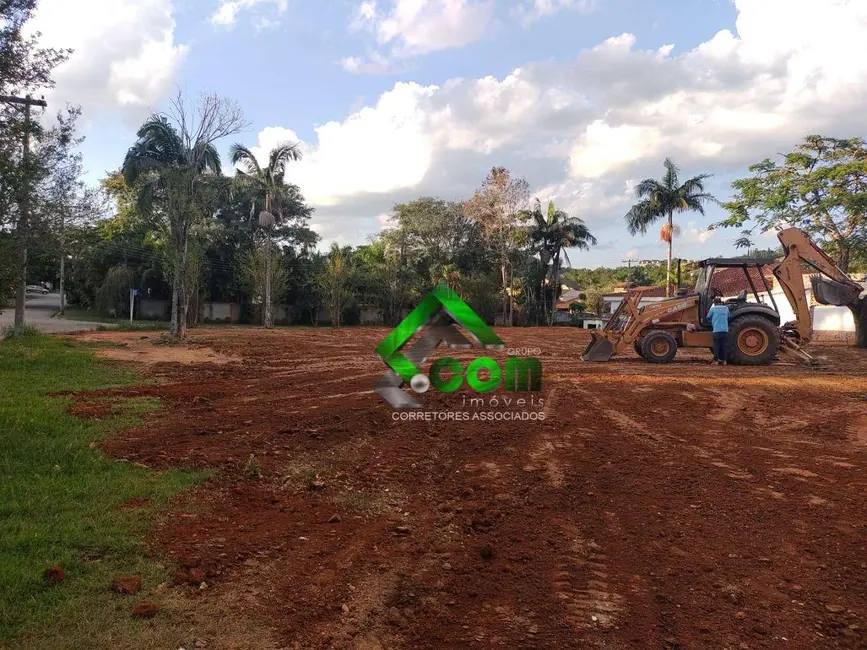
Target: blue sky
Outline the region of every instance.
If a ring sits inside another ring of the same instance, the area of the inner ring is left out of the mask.
[[[251,126],[236,139],[263,151],[285,139],[301,141],[305,157],[287,173],[317,210],[313,222],[325,242],[359,244],[382,227],[393,203],[428,194],[451,199],[467,198],[492,166],[505,166],[530,182],[533,194],[585,219],[601,242],[593,251],[572,256],[576,265],[613,264],[626,256],[659,259],[665,252],[656,232],[633,239],[622,224],[636,180],[661,174],[663,158],[672,156],[686,174],[715,173],[710,190],[725,200],[731,180],[745,173],[748,164],[790,149],[807,133],[846,136],[865,135],[861,109],[867,96],[867,63],[859,51],[867,34],[867,4],[841,0],[401,0],[312,2],[291,0],[42,0],[35,24],[49,45],[75,47],[75,56],[57,72],[58,87],[47,97],[54,107],[70,101],[84,106],[85,163],[93,180],[119,164],[138,124],[180,87],[191,94],[210,90],[239,101]],[[690,259],[732,253],[733,231],[706,232],[706,226],[722,214],[715,208],[707,216],[680,216],[682,234],[674,252]]]

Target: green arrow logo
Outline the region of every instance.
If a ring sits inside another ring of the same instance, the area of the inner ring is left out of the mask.
[[[418,332],[427,325],[443,310],[462,326],[476,343],[487,349],[501,349],[505,347],[504,343],[482,319],[452,290],[444,283],[434,288],[404,320],[377,346],[376,353],[404,382],[409,383],[420,371],[413,362],[400,352],[401,348]]]

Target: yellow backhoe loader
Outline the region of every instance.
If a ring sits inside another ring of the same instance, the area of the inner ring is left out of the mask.
[[[602,329],[591,332],[592,340],[580,358],[585,361],[607,361],[631,345],[640,356],[652,363],[665,363],[673,360],[679,347],[711,349],[712,331],[706,315],[714,299],[723,295],[713,284],[714,273],[719,269],[742,268],[756,302],[748,301],[745,289],[737,297],[724,301],[730,311],[730,363],[742,365],[758,365],[770,363],[780,350],[810,363],[813,359],[801,349],[813,337],[812,320],[803,279],[803,264],[820,274],[811,276],[814,296],[819,303],[842,306],[853,304],[864,288],[849,278],[800,228],[788,228],[777,233],[786,256],[777,262],[755,259],[709,259],[699,263],[700,271],[693,291],[640,307],[641,292],[628,292]],[[762,270],[768,264],[795,314],[795,321],[782,323],[775,299]],[[758,296],[762,289],[772,304],[767,304]],[[757,287],[756,278],[761,278],[762,288]],[[758,273],[750,273],[750,269],[758,269]]]

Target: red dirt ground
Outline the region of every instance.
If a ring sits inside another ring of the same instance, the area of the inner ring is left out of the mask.
[[[108,454],[153,467],[184,466],[215,468],[213,480],[178,499],[172,515],[153,531],[148,545],[178,568],[178,581],[207,582],[206,596],[190,587],[190,598],[220,598],[260,622],[264,633],[286,648],[866,648],[867,633],[867,352],[845,347],[815,347],[823,365],[813,370],[785,360],[763,368],[709,367],[706,351],[681,352],[672,365],[650,366],[631,353],[604,365],[578,361],[588,337],[580,329],[500,329],[509,347],[540,348],[544,372],[541,408],[545,421],[399,421],[372,388],[385,369],[373,351],[386,329],[201,330],[191,334],[195,347],[241,363],[154,363],[145,370],[157,381],[142,387],[81,396],[145,395],[159,397],[166,409],[103,445]],[[425,410],[479,411],[462,403],[477,393],[436,394],[424,394]]]

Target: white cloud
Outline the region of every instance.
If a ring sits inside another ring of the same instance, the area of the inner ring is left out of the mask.
[[[287,10],[287,0],[221,0],[220,4],[217,9],[210,17],[210,21],[214,26],[231,27],[236,23],[238,15],[243,11],[248,11],[253,9],[258,6],[267,5],[275,5],[278,12],[282,14]],[[274,21],[266,17],[259,17],[256,21],[256,25],[258,29],[274,26]]]
[[[56,88],[47,94],[52,106],[67,101],[82,105],[88,113],[100,110],[122,109],[127,117],[136,119],[147,113],[151,105],[163,98],[173,87],[178,70],[188,51],[187,46],[174,43],[175,26],[170,0],[41,0],[34,18],[27,26],[28,30],[42,32],[41,44],[47,47],[74,48],[73,56],[55,70]]]
[[[576,10],[586,14],[595,11],[599,4],[599,0],[524,0],[512,9],[512,13],[523,25],[528,25],[551,16],[560,11],[567,10]]]
[[[389,70],[381,62],[393,59],[399,59],[442,50],[458,48],[482,39],[493,22],[494,14],[493,0],[390,0],[387,9],[383,11],[378,3],[368,0],[356,6],[350,25],[350,30],[356,32],[368,32],[374,37],[376,45],[384,50],[371,55],[371,62],[352,56],[342,60],[343,68],[351,72],[368,72],[376,70]]]
[[[436,90],[412,84],[397,84],[394,89],[381,97],[376,107],[362,109],[342,123],[332,122],[316,127],[318,141],[315,147],[308,144],[302,146],[302,160],[289,166],[287,179],[298,184],[311,202],[321,206],[335,205],[350,197],[365,193],[382,194],[417,185],[422,181],[429,168],[433,151],[430,139],[424,131],[424,114],[418,109],[421,100]],[[294,131],[277,127],[264,129],[259,135],[259,148],[266,152],[281,141],[299,141]]]
[[[342,58],[339,62],[342,68],[348,72],[358,74],[383,74],[397,70],[398,67],[394,61],[376,51],[371,51],[366,59],[354,56]]]
[[[694,219],[687,222],[686,227],[682,227],[679,239],[681,243],[692,244],[704,244],[716,235],[720,231],[716,230],[707,230],[704,224],[698,224]]]
[[[396,201],[427,193],[454,199],[467,196],[493,165],[503,165],[529,179],[542,198],[551,198],[601,231],[608,229],[614,252],[627,237],[621,218],[633,198],[631,192],[637,179],[660,175],[662,159],[670,155],[688,175],[709,171],[725,178],[746,173],[746,165],[791,148],[809,132],[846,137],[863,133],[863,106],[867,100],[867,59],[861,51],[867,35],[867,4],[837,0],[737,0],[737,34],[724,30],[696,48],[673,57],[671,45],[655,50],[637,50],[634,35],[615,36],[565,62],[526,64],[503,78],[455,79],[433,87],[399,82],[373,105],[355,112],[342,122],[332,122],[317,128],[317,141],[305,144],[310,154],[289,173],[318,208],[317,219],[333,222],[352,219],[372,223]],[[370,2],[360,17],[361,24],[378,25],[385,19]],[[709,219],[696,221],[694,239],[697,247],[709,242],[702,234]],[[389,44],[401,37],[389,36],[382,41]],[[712,188],[725,197],[726,186]]]

